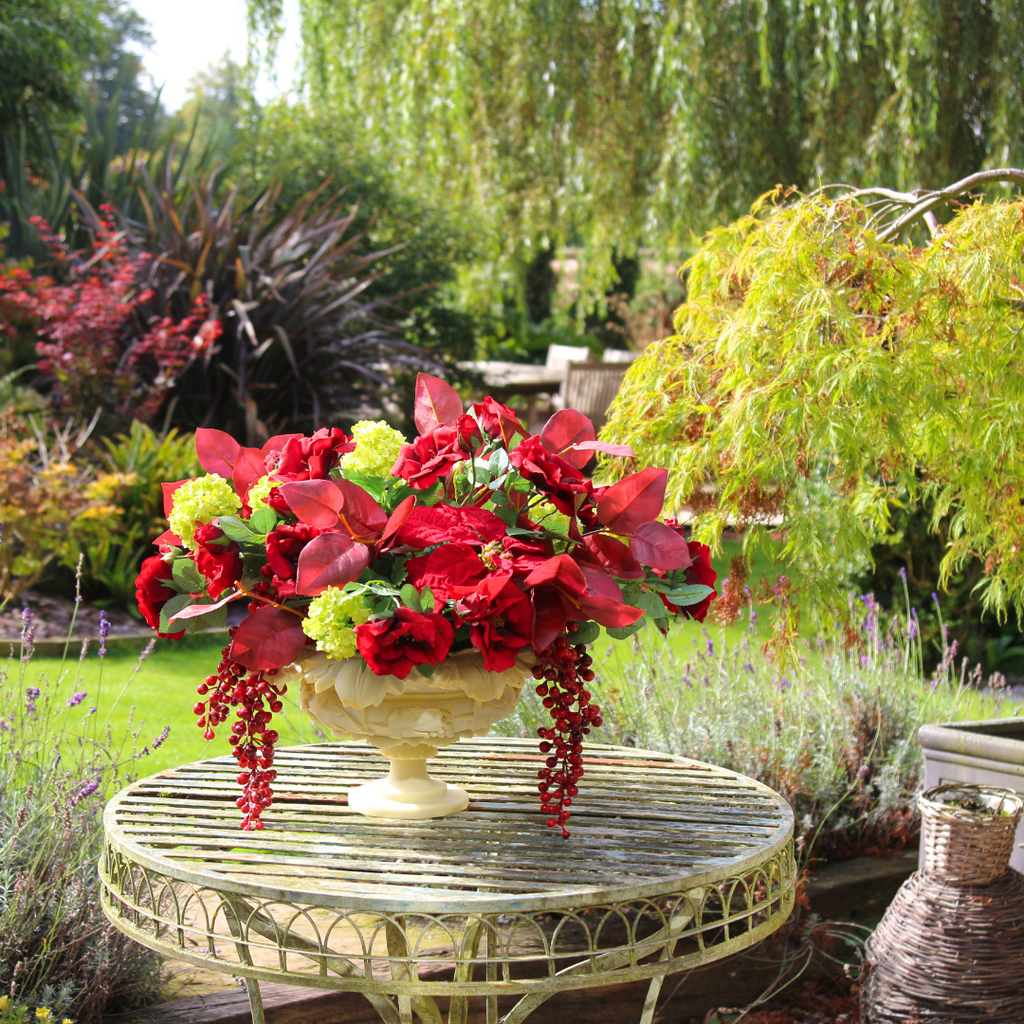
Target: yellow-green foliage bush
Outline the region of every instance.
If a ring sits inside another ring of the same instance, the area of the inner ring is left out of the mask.
[[[940,572],[944,581],[976,559],[984,608],[1000,613],[1024,598],[1024,201],[978,201],[965,206],[924,246],[882,241],[867,224],[870,210],[855,198],[805,197],[785,206],[775,193],[760,200],[750,215],[709,234],[689,264],[689,298],[676,314],[676,335],[650,347],[629,372],[603,437],[633,444],[639,465],[670,466],[669,505],[692,507],[697,539],[717,546],[726,523],[746,527],[745,552],[770,547],[768,518],[782,515],[781,561],[790,598],[840,619],[845,617],[844,573],[870,562],[873,543],[894,539],[894,511],[922,507],[949,530]]]
[[[115,500],[121,482],[114,474],[97,473],[80,452],[89,431],[74,432],[70,427],[46,432],[31,419],[25,421],[10,411],[0,412],[0,521],[3,525],[3,542],[0,546],[0,597],[8,601],[37,583],[54,561],[73,564],[79,547],[95,538],[116,535],[119,510]]]

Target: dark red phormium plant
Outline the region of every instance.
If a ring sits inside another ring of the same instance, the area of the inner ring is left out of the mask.
[[[588,688],[595,677],[587,647],[604,627],[616,639],[633,634],[649,619],[662,630],[675,613],[703,620],[716,591],[707,547],[686,540],[675,520],[661,521],[667,471],[649,468],[602,488],[582,473],[595,452],[629,457],[629,447],[597,442],[591,421],[572,409],[556,413],[538,435],[529,436],[512,411],[489,398],[466,413],[457,392],[435,377],[419,375],[416,404],[417,437],[410,443],[384,423],[358,422],[351,437],[336,429],[274,437],[260,449],[244,447],[220,430],[197,431],[198,454],[209,476],[164,485],[170,529],[157,540],[161,553],[146,561],[138,581],[140,611],[165,636],[223,621],[227,603],[246,599],[249,615],[231,633],[219,670],[200,685],[196,713],[208,739],[236,708],[230,739],[240,768],[242,828],[262,828],[261,812],[270,805],[276,732],[269,726],[284,690],[273,677],[312,644],[330,658],[362,657],[374,673],[404,679],[414,671],[428,677],[451,652],[475,648],[493,673],[508,670],[525,651],[533,657],[537,692],[552,721],[538,732],[544,761],[538,785],[542,811],[563,836],[584,774],[583,741],[603,720]]]

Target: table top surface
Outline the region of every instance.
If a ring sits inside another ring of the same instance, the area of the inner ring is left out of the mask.
[[[266,812],[263,832],[240,831],[234,759],[224,757],[182,766],[135,782],[111,799],[104,814],[108,845],[133,863],[212,890],[364,910],[476,913],[595,906],[616,898],[635,899],[712,883],[753,869],[778,853],[791,839],[794,818],[788,804],[767,787],[731,771],[668,754],[594,744],[585,749],[585,772],[570,823],[571,837],[564,841],[539,811],[536,788],[541,759],[532,740],[491,738],[457,743],[429,762],[430,773],[467,789],[472,800],[466,811],[441,819],[406,821],[361,816],[347,807],[347,788],[386,773],[387,761],[363,743],[326,743],[277,751],[274,805]]]

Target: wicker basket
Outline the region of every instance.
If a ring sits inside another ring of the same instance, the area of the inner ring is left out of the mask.
[[[1024,810],[1024,801],[1011,791],[994,787],[963,784],[949,784],[928,790],[918,799],[922,817],[921,839],[924,856],[924,869],[927,873],[952,885],[986,885],[1006,875],[1017,828]],[[996,812],[987,814],[958,807],[950,802],[964,798],[980,800]]]

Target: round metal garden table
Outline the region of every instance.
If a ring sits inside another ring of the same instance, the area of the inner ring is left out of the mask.
[[[100,866],[105,914],[124,933],[165,955],[244,978],[255,1024],[263,1024],[260,980],[359,992],[373,1004],[385,1024],[443,1024],[465,1024],[473,997],[484,1000],[488,1024],[498,1021],[498,997],[520,997],[501,1022],[517,1024],[555,992],[650,979],[640,1022],[651,1024],[663,977],[724,957],[759,942],[785,922],[794,902],[793,816],[787,803],[765,786],[728,770],[674,756],[629,748],[589,745],[568,841],[546,825],[537,805],[538,756],[533,741],[491,738],[455,744],[432,761],[432,771],[471,792],[469,809],[444,819],[409,821],[361,817],[347,808],[346,789],[387,771],[386,761],[363,743],[327,743],[278,751],[274,801],[262,832],[239,831],[235,761],[227,756],[184,766],[135,782],[112,799],[105,811],[106,849]]]

